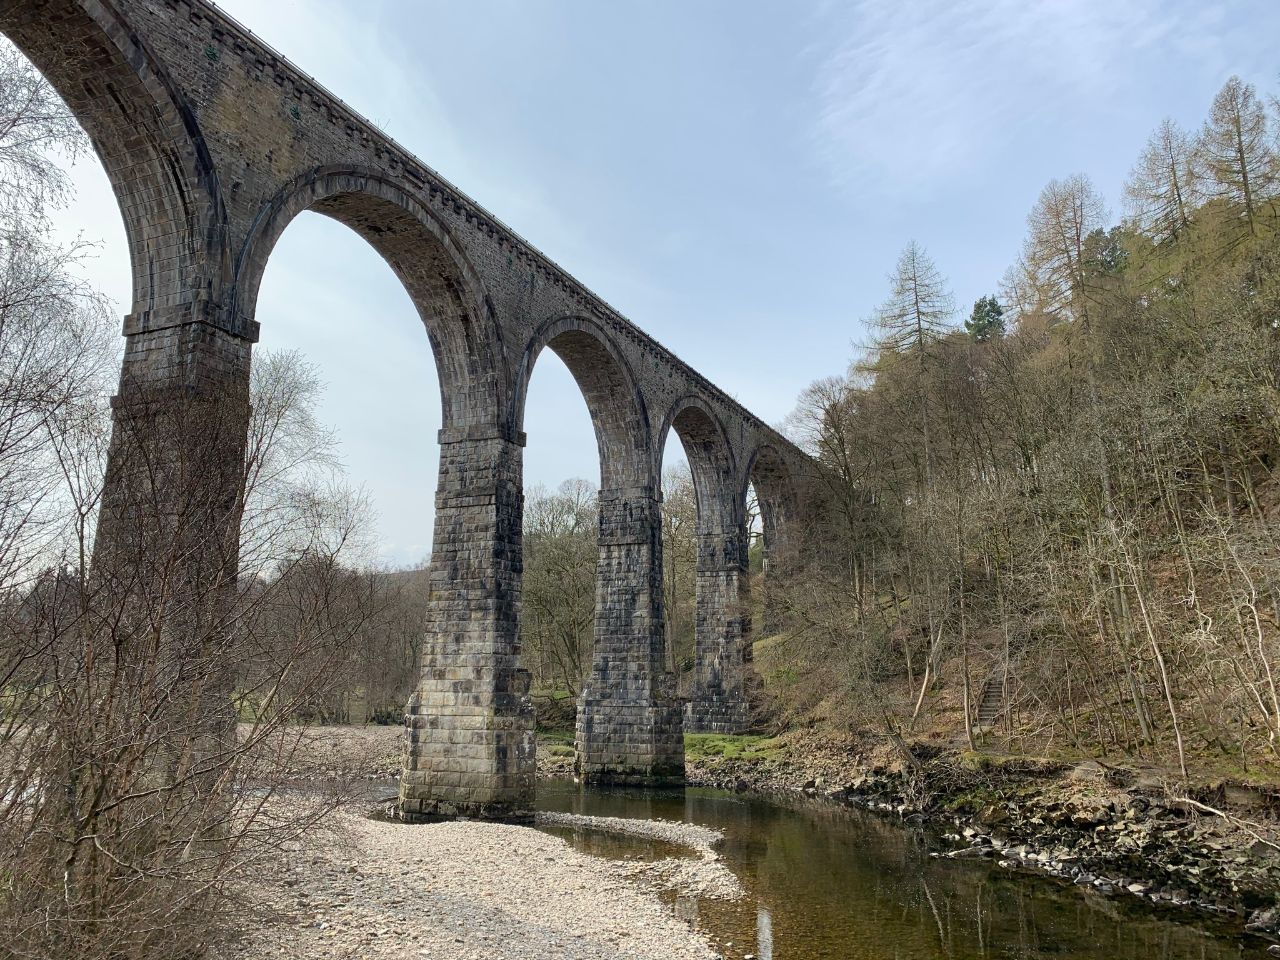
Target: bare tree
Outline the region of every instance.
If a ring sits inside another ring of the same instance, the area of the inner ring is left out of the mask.
[[[6,866],[0,888],[0,921],[6,953],[20,958],[198,956],[219,936],[244,877],[271,864],[280,843],[305,833],[332,806],[336,794],[322,787],[283,802],[278,795],[306,733],[294,723],[340,673],[371,610],[363,580],[352,572],[364,528],[360,498],[343,489],[334,471],[330,438],[314,423],[315,375],[295,357],[260,356],[250,397],[131,394],[117,405],[109,480],[107,403],[119,341],[104,302],[76,273],[84,247],[60,248],[49,240],[47,209],[66,197],[67,179],[49,156],[82,150],[84,137],[39,75],[7,48],[0,50],[0,589],[0,852]],[[258,691],[247,725],[234,729],[236,688]]]
[[[1264,208],[1270,208],[1276,196],[1277,174],[1277,159],[1268,135],[1266,111],[1253,86],[1233,75],[1215,97],[1198,142],[1199,155],[1212,190],[1218,196],[1237,206],[1244,216],[1251,234],[1256,234],[1258,220]]]
[[[50,86],[33,66],[6,40],[0,39],[0,196],[4,205],[0,212],[0,220],[6,221],[6,229],[43,230],[48,224],[48,211],[65,203],[71,195],[71,184],[63,168],[50,160],[52,154],[71,160],[88,150],[88,139]]]
[[[1134,221],[1140,230],[1157,242],[1176,238],[1190,223],[1190,212],[1196,204],[1195,142],[1173,119],[1166,118],[1152,135],[1126,183],[1126,196]]]
[[[524,531],[524,573],[522,587],[522,643],[536,683],[544,690],[569,692],[575,701],[590,665],[594,632],[598,515],[596,488],[585,480],[568,480],[553,494],[537,488],[530,491],[526,501]]]
[[[923,378],[927,375],[930,351],[945,333],[955,312],[954,301],[945,281],[925,251],[913,239],[904,249],[890,278],[892,290],[889,297],[878,309],[871,322],[879,334],[878,349],[881,354],[910,356]],[[924,442],[923,453],[924,474],[927,478],[932,469],[928,393],[922,381],[919,406],[921,430]]]

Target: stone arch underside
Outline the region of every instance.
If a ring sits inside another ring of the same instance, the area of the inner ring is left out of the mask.
[[[192,116],[149,51],[105,4],[59,0],[33,0],[0,6],[0,29],[49,81],[87,133],[116,195],[128,240],[133,280],[133,308],[126,322],[126,333],[196,322],[224,323],[217,310],[219,273],[209,274],[208,262],[225,266],[225,243],[221,230],[222,200],[215,172]]]
[[[663,432],[663,443],[656,452],[661,456],[668,429],[675,432],[685,452],[693,478],[700,531],[718,531],[732,528],[741,514],[735,504],[735,460],[723,425],[710,405],[695,397],[687,396],[676,401]]]
[[[281,235],[300,213],[308,211],[327,216],[350,228],[374,248],[397,276],[422,320],[435,357],[441,400],[443,435],[480,428],[500,432],[503,406],[502,343],[499,330],[491,315],[481,282],[447,231],[419,201],[398,186],[366,171],[316,170],[288,184],[264,207],[239,253],[236,264],[235,313],[252,324],[260,285],[267,261]]]
[[[650,440],[646,402],[626,361],[602,327],[584,318],[562,317],[542,325],[525,351],[519,375],[512,420],[518,429],[523,429],[525,402],[532,373],[543,350],[550,349],[565,364],[581,392],[593,424],[600,462],[600,492],[651,487],[654,481],[649,469]]]
[[[750,651],[749,580],[747,573],[747,535],[744,505],[737,480],[736,463],[724,429],[711,407],[693,397],[677,401],[671,423],[686,453],[694,483],[697,508],[696,612],[693,684],[684,709],[684,725],[687,732],[741,733],[750,725],[747,682]]]

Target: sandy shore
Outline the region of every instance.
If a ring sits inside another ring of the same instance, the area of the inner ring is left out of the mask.
[[[708,960],[717,956],[704,938],[675,917],[656,892],[662,886],[696,889],[702,895],[734,896],[736,883],[711,852],[712,836],[681,836],[677,825],[661,837],[691,847],[695,855],[687,860],[670,859],[651,864],[611,861],[579,853],[562,840],[529,827],[473,822],[408,825],[370,820],[351,812],[334,815],[341,839],[310,842],[288,856],[276,876],[261,878],[253,893],[276,918],[247,932],[237,956],[281,960],[341,960],[345,958],[411,958],[415,960],[508,960],[556,957],[571,960]]]

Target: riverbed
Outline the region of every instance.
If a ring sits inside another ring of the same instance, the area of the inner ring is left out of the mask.
[[[538,782],[539,828],[481,823],[404,825],[367,816],[396,792],[394,780],[371,781],[369,801],[346,813],[345,842],[300,849],[277,879],[262,878],[267,901],[283,920],[253,932],[241,956],[303,960],[339,957],[453,960],[548,957],[665,960],[688,957],[772,960],[906,960],[910,958],[1063,958],[1067,960],[1252,960],[1268,956],[1268,941],[1241,933],[1240,924],[1152,904],[1135,897],[1109,897],[1085,886],[1001,866],[992,858],[946,856],[957,847],[925,828],[819,800],[777,801],[706,788],[666,791],[583,789],[565,780],[543,779]],[[683,832],[668,825],[685,823],[706,829]],[[597,818],[621,818],[632,823],[612,826]],[[547,814],[587,816],[586,822]]]
[[[950,859],[940,854],[945,847],[925,829],[886,820],[869,813],[815,802],[786,805],[710,789],[690,788],[683,791],[583,790],[565,781],[542,781],[538,790],[538,808],[597,816],[685,821],[718,830],[725,838],[716,848],[722,862],[742,883],[744,897],[731,901],[676,894],[665,896],[671,910],[709,938],[726,957],[752,956],[766,960],[904,960],[908,958],[1062,958],[1068,960],[1211,960],[1267,957],[1267,942],[1212,919],[1154,907],[1133,898],[1108,897],[1089,889],[1027,872],[1006,869],[987,859]],[[640,856],[645,844],[631,841],[611,850],[589,831],[555,831],[589,852]]]

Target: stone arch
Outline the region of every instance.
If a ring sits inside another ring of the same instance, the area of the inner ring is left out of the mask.
[[[284,230],[302,211],[313,211],[337,220],[366,240],[386,261],[406,289],[423,322],[436,359],[444,430],[496,424],[502,405],[502,339],[480,277],[447,230],[422,203],[395,184],[374,173],[353,168],[317,168],[285,185],[260,211],[236,257],[232,309],[243,325],[252,326],[258,293],[266,264]]]
[[[522,430],[528,386],[538,357],[544,349],[551,349],[566,365],[582,393],[591,417],[596,436],[601,466],[601,491],[646,488],[655,493],[656,478],[652,474],[650,433],[646,402],[631,367],[606,330],[595,321],[579,316],[563,316],[546,321],[538,327],[524,351],[518,373],[510,421],[516,429]]]
[[[745,504],[748,486],[754,486],[761,513],[761,520],[765,541],[766,557],[777,548],[781,530],[795,515],[795,490],[794,479],[783,457],[776,447],[765,443],[757,448],[748,459],[740,490],[740,499]]]
[[[226,221],[218,178],[194,115],[155,57],[108,4],[92,0],[20,0],[0,7],[0,29],[32,62],[64,100],[89,137],[115,191],[129,244],[133,285],[133,309],[126,323],[126,334],[196,320],[226,325],[226,318],[215,315],[220,292],[213,287],[226,278],[226,246],[220,224]]]
[[[685,451],[693,477],[700,530],[723,530],[740,520],[742,513],[736,507],[734,484],[736,463],[726,430],[716,412],[699,396],[687,393],[671,405],[662,424],[655,450],[657,458],[656,476],[661,477],[663,466],[662,461],[666,440],[671,430],[675,431]]]
[[[780,574],[780,566],[786,563],[788,525],[795,519],[797,506],[795,480],[785,460],[777,448],[768,443],[757,448],[750,457],[742,480],[740,498],[745,508],[748,486],[754,486],[760,514],[763,539],[763,621],[760,632],[767,635],[777,632],[779,618],[775,593],[770,588]]]
[[[679,707],[673,677],[667,669],[661,571],[661,513],[646,401],[628,361],[608,330],[594,320],[579,316],[560,316],[539,324],[522,355],[511,413],[512,424],[522,427],[528,385],[539,354],[548,347],[564,361],[587,402],[598,444],[601,472],[592,666],[579,697],[576,727],[576,771],[586,782],[677,782],[683,780],[683,745]]]
[[[684,714],[684,729],[689,732],[741,733],[749,726],[747,679],[750,650],[749,583],[747,573],[747,537],[744,502],[739,498],[735,458],[728,436],[715,412],[698,396],[684,396],[671,405],[666,425],[677,432],[688,458],[694,484],[697,513],[696,604],[693,671]]]

